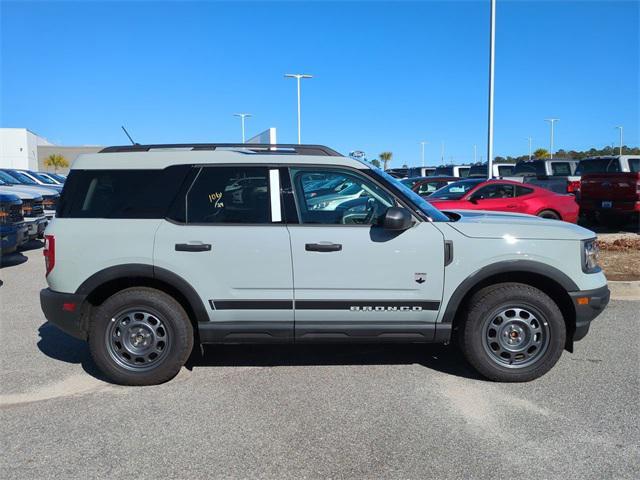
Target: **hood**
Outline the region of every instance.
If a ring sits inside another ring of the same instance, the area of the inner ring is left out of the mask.
[[[452,212],[460,217],[458,221],[449,223],[451,227],[468,237],[477,238],[500,238],[527,239],[558,240],[581,240],[595,238],[596,234],[589,230],[574,224],[552,219],[545,219],[530,215],[523,214],[481,211],[470,211],[460,210]]]
[[[20,188],[15,188],[11,186],[0,186],[0,193],[6,195],[14,195],[23,200],[41,199],[42,195],[36,192],[32,191],[25,191]]]
[[[0,188],[0,202],[7,203],[15,203],[20,201],[20,199],[17,195],[8,193],[4,191]]]
[[[45,197],[54,196],[59,196],[59,192],[57,190],[34,185],[25,185],[22,184],[18,185],[3,185],[0,187],[4,193],[12,193],[16,195],[20,196],[18,192],[29,194],[33,196],[47,196]],[[29,197],[23,197],[26,198],[31,198]]]

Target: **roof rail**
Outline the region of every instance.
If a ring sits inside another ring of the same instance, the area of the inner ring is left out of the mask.
[[[210,151],[218,149],[241,149],[247,151],[247,153],[274,154],[284,154],[322,156],[342,156],[341,154],[326,146],[318,145],[278,144],[258,144],[236,143],[195,143],[191,144],[162,144],[113,146],[103,148],[99,153],[134,152],[147,152],[151,150],[164,150],[175,149],[197,151]]]

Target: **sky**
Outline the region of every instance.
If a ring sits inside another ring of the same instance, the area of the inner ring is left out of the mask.
[[[443,141],[445,162],[468,162],[486,156],[489,53],[489,0],[467,1],[365,2],[270,2],[44,1],[0,1],[0,127],[25,127],[60,145],[113,145],[129,143],[119,127],[124,124],[138,143],[237,142],[241,140],[240,120],[232,114],[248,111],[247,137],[275,126],[280,144],[297,142],[295,80],[283,78],[285,73],[308,73],[314,78],[302,82],[302,143],[325,144],[343,153],[363,149],[371,159],[384,151],[394,152],[393,166],[421,164],[421,141],[425,141],[426,165],[439,165]],[[559,118],[555,128],[555,149],[584,149],[619,143],[617,125],[624,125],[625,145],[640,145],[640,1],[535,1],[497,0],[495,84],[495,156],[528,154],[528,136],[533,138],[533,148],[549,148],[549,117]]]

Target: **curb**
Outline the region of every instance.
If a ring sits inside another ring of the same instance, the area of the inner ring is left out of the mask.
[[[640,281],[608,281],[608,285],[611,293],[611,300],[640,300]]]

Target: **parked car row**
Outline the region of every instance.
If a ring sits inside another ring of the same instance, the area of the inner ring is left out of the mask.
[[[495,210],[544,213],[547,218],[574,218],[573,211],[577,209],[581,215],[591,221],[601,221],[607,224],[622,224],[634,217],[638,222],[640,215],[640,156],[608,156],[584,159],[580,161],[569,159],[538,159],[522,161],[515,164],[494,162],[492,166],[492,177],[501,180],[503,198],[519,198],[518,202],[493,202]],[[417,167],[408,170],[409,177],[400,181],[421,196],[430,196],[430,201],[435,201],[435,192],[464,178],[486,180],[488,169],[487,163],[465,166]],[[450,197],[449,190],[455,190],[461,194],[455,201],[482,200],[469,190],[471,186],[480,187],[478,181],[453,186],[443,194]],[[477,201],[473,203],[464,203],[464,209],[483,209],[489,202]],[[526,188],[508,187],[509,183],[522,183]],[[567,193],[574,197],[567,199]],[[544,198],[544,205],[539,202]],[[421,176],[410,176],[415,173]],[[447,197],[446,201],[454,200]],[[551,195],[546,192],[556,193]]]
[[[55,211],[65,177],[42,173],[23,170],[0,169],[0,200],[1,254],[4,255],[14,252],[27,242],[36,238],[42,238],[48,221],[55,216]]]

